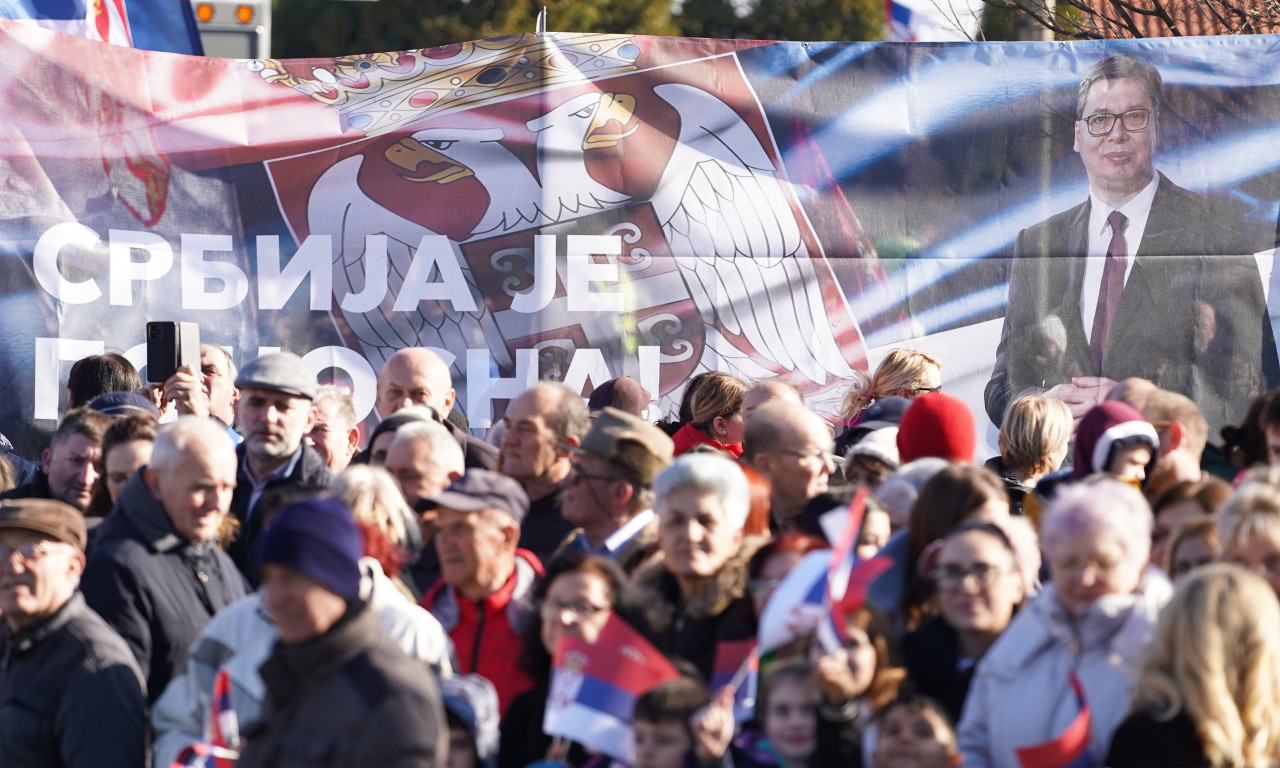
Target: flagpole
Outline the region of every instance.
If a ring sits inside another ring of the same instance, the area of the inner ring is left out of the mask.
[[[753,648],[727,684],[725,686],[733,689],[736,693],[750,672],[757,667],[758,661],[758,655],[757,650]]]

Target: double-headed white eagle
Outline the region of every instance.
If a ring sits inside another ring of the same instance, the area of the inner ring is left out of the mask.
[[[705,346],[698,370],[727,370],[745,379],[769,378],[793,370],[818,389],[854,374],[834,335],[815,260],[811,256],[787,185],[752,129],[729,105],[704,91],[684,84],[663,84],[653,89],[679,115],[679,137],[649,201],[686,287],[705,324]],[[575,95],[525,125],[536,136],[537,178],[503,144],[503,129],[430,128],[413,133],[388,149],[384,157],[418,182],[442,184],[473,176],[489,192],[489,206],[463,242],[561,222],[642,201],[601,183],[587,171],[587,150],[617,145],[637,131],[634,96],[592,92]],[[366,235],[387,235],[393,296],[422,235],[437,233],[385,208],[361,191],[356,177],[365,156],[353,156],[336,163],[317,181],[308,205],[308,226],[313,234],[332,234],[345,281],[334,280],[339,301],[364,287],[364,270],[379,268],[378,253],[366,252]],[[381,306],[343,314],[373,361],[409,344],[454,349],[487,345],[500,365],[510,359],[506,346],[469,270],[464,270],[479,307],[475,312],[444,311],[442,302],[422,302],[416,312],[390,312],[391,297]]]

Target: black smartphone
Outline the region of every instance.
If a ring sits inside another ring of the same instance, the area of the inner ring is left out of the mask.
[[[200,368],[200,350],[199,327],[194,322],[153,321],[146,324],[147,354],[147,380],[151,383],[162,383],[171,377],[181,365],[190,365],[198,372]]]

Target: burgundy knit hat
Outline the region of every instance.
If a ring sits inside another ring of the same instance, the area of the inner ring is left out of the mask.
[[[948,461],[972,463],[975,449],[976,429],[971,411],[962,400],[940,392],[928,392],[913,400],[900,422],[897,441],[901,464],[925,457],[938,457]]]
[[[1158,457],[1159,439],[1154,427],[1138,410],[1125,403],[1117,401],[1105,401],[1085,412],[1077,428],[1071,477],[1077,479],[1108,470],[1118,448],[1136,442],[1145,443],[1151,450],[1151,457],[1147,467],[1147,478],[1150,476]]]

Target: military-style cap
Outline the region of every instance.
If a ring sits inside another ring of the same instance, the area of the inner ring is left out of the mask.
[[[671,463],[674,451],[674,443],[664,432],[635,415],[615,408],[606,407],[583,438],[580,446],[566,446],[575,452],[604,460],[636,482],[646,486],[650,485],[655,475]]]

